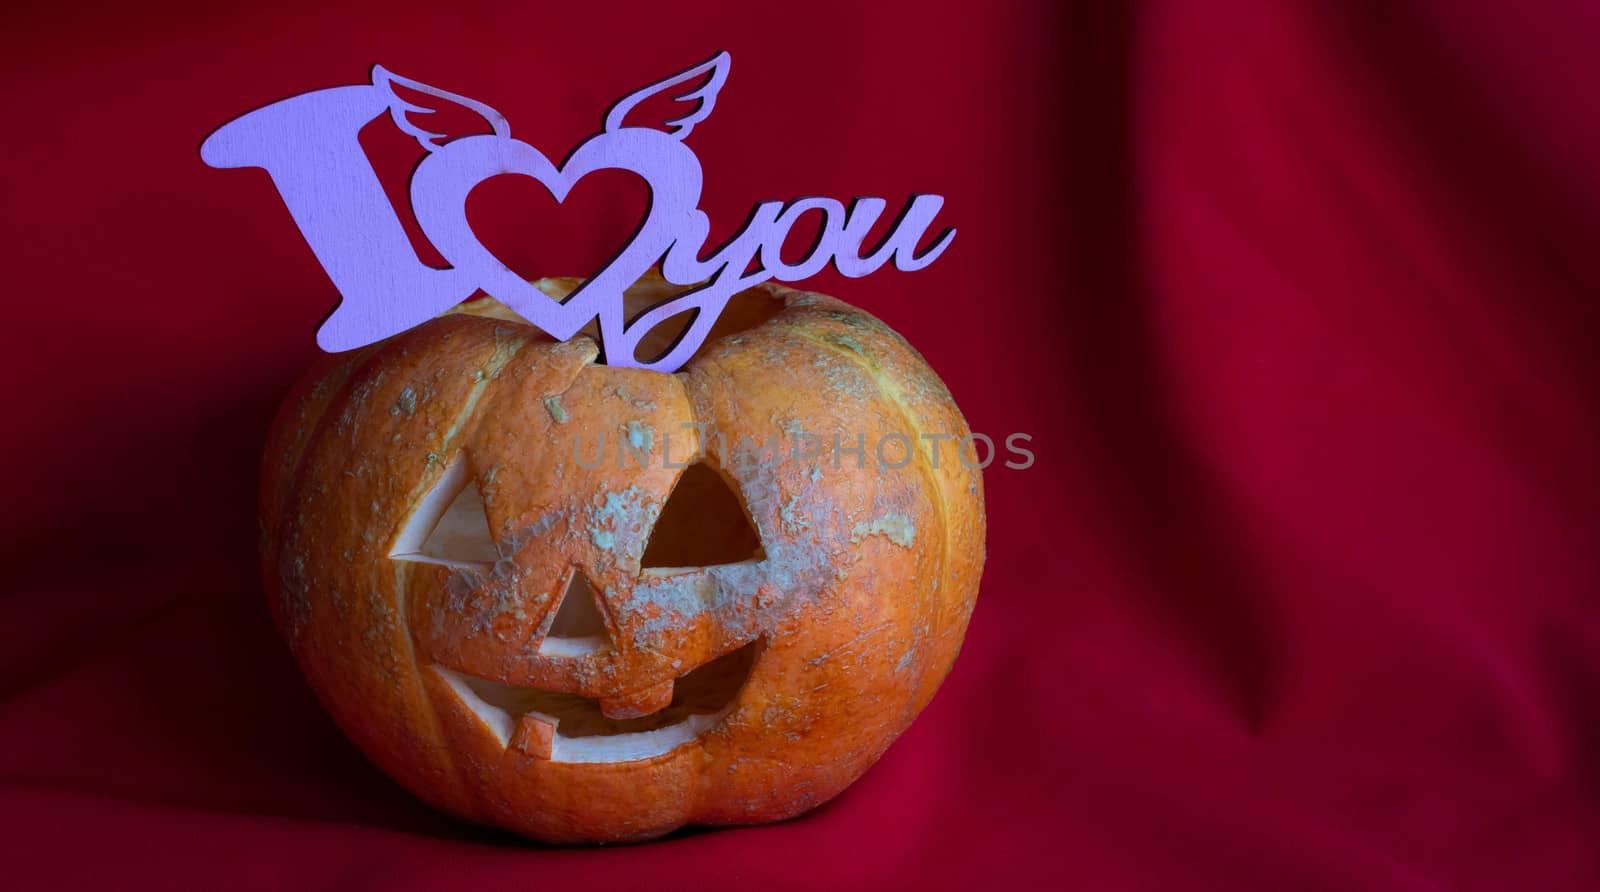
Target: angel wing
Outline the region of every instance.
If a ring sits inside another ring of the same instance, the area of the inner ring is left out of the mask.
[[[374,65],[371,76],[372,85],[386,92],[391,119],[401,131],[415,138],[424,149],[431,153],[443,146],[435,140],[449,140],[450,134],[430,131],[412,122],[408,115],[424,115],[436,113],[441,107],[452,104],[470,111],[485,121],[496,136],[509,137],[509,124],[505,117],[485,103],[396,75],[380,65]],[[395,89],[395,85],[437,99],[440,103],[431,107],[404,100]]]
[[[704,62],[638,90],[615,103],[607,112],[604,128],[607,133],[623,128],[625,117],[645,100],[686,84],[690,85],[687,91],[671,95],[677,102],[693,104],[683,116],[653,124],[680,141],[686,139],[695,125],[710,116],[717,95],[727,79],[730,61],[730,54],[723,50]]]

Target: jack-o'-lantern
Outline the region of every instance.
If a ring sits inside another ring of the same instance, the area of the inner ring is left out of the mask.
[[[682,826],[768,822],[794,816],[831,798],[863,773],[928,702],[956,657],[975,598],[985,550],[980,473],[956,452],[969,430],[943,384],[907,342],[871,316],[831,297],[766,285],[737,296],[695,357],[677,374],[599,364],[593,338],[555,342],[485,298],[369,348],[323,358],[296,387],[276,420],[264,460],[262,517],[264,573],[275,619],[313,688],[340,726],[384,770],[427,801],[456,814],[551,842],[648,840]],[[634,304],[658,302],[672,287],[652,278],[628,291]],[[576,280],[541,280],[538,287],[559,300]]]

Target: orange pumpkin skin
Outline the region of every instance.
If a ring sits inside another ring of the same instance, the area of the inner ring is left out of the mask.
[[[561,843],[645,840],[684,826],[772,822],[797,815],[835,796],[864,772],[927,704],[955,660],[976,596],[985,552],[981,473],[957,458],[956,445],[970,431],[943,384],[907,342],[868,314],[823,295],[766,285],[740,297],[769,305],[759,325],[711,339],[677,375],[595,364],[597,347],[585,337],[558,344],[484,300],[371,347],[319,359],[292,391],[273,426],[263,464],[261,515],[264,578],[275,621],[316,693],[347,735],[391,776],[437,808],[542,840]],[[598,761],[551,758],[551,726],[486,707],[465,690],[550,703],[548,692],[574,694],[627,716],[651,712],[686,674],[719,658],[722,675],[748,671],[742,685],[690,740],[646,757],[607,760],[601,736],[558,739],[555,752],[603,753]],[[736,493],[761,542],[757,560],[718,566],[640,570],[646,547],[684,465],[697,450]],[[448,566],[392,556],[411,518],[448,471],[476,485],[493,548],[493,563]],[[547,654],[552,616],[576,573],[598,594],[607,646],[579,654]],[[591,468],[599,440],[652,446],[644,467],[611,454]],[[793,455],[795,430],[818,438],[823,456]],[[832,449],[835,435],[845,447],[866,443],[865,460]],[[560,298],[574,280],[542,280],[540,286]],[[757,452],[775,433],[783,438],[775,456]],[[651,296],[665,286],[657,280],[636,287]]]

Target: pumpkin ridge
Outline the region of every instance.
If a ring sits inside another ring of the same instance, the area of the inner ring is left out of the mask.
[[[526,336],[509,338],[506,347],[501,344],[501,330],[498,325],[492,333],[495,343],[495,351],[485,365],[481,379],[475,382],[460,410],[440,440],[439,453],[447,456],[450,445],[461,433],[480,403],[483,393],[499,374],[533,339]],[[402,639],[406,657],[413,669],[414,677],[421,678],[424,671],[418,660],[410,624],[409,604],[410,562],[391,560],[395,582],[395,611],[405,629]],[[448,748],[438,748],[439,755],[457,778],[460,789],[468,790],[470,795],[477,796],[468,776]],[[424,691],[419,701],[427,708],[427,718],[436,737],[442,730],[442,723],[432,699]],[[423,493],[437,483],[437,479],[424,476],[409,494],[407,504],[414,506]],[[397,529],[383,550],[385,554],[392,552],[395,544],[393,539],[401,534],[401,529]],[[441,474],[449,462],[440,461]]]
[[[865,371],[880,395],[892,405],[909,432],[915,436],[917,427],[913,419],[911,411],[902,398],[899,388],[885,378],[879,365],[868,357],[797,328],[791,334],[856,364]],[[934,505],[941,528],[940,578],[948,565],[948,507],[944,487],[940,485],[929,464],[925,448],[919,446],[913,449],[919,474],[932,491],[930,500]],[[913,437],[914,441],[920,441],[920,437]]]
[[[408,606],[411,565],[409,561],[390,561],[394,571],[396,610],[398,620],[404,627],[403,639],[406,647],[406,654],[419,680],[423,670],[418,661],[410,627],[409,617],[406,611]],[[450,774],[455,777],[460,788],[466,790],[467,795],[477,799],[477,792],[467,783],[468,777],[452,752],[446,747],[437,747],[436,754],[446,765]],[[425,682],[417,681],[423,695],[418,699],[426,706],[426,717],[429,724],[429,730],[435,738],[443,732],[443,725],[431,698],[427,694]]]
[[[276,523],[276,554],[273,570],[280,577],[285,544],[293,541],[291,534],[295,512],[289,508],[301,502],[316,455],[328,447],[330,439],[340,435],[336,429],[351,405],[352,397],[358,387],[388,374],[387,364],[406,353],[402,338],[392,338],[350,352],[345,359],[323,374],[323,378],[342,374],[334,392],[325,399],[321,410],[304,436],[292,467],[278,483],[285,489],[283,509]],[[433,735],[442,734],[443,727],[422,684],[417,682],[418,700],[427,706],[425,718]],[[463,776],[453,753],[446,748],[435,748],[432,754],[456,778]],[[395,600],[403,605],[408,582],[407,567],[397,568]],[[407,620],[401,613],[401,620],[407,627],[403,639],[414,672],[417,662]],[[296,635],[286,633],[285,638],[297,663],[303,659]],[[285,633],[294,632],[286,603],[282,608]],[[276,602],[283,603],[289,588],[280,580]],[[323,692],[313,683],[318,700],[323,699]]]
[[[460,434],[466,422],[471,418],[489,385],[520,351],[531,342],[531,338],[511,336],[502,341],[502,330],[497,323],[492,334],[495,344],[495,351],[485,363],[478,379],[470,390],[461,410],[440,440],[440,455],[447,455],[449,446]]]
[[[262,566],[276,573],[290,507],[298,494],[306,455],[322,430],[323,423],[357,371],[373,358],[380,348],[375,345],[353,351],[341,361],[323,368],[313,365],[294,385],[274,418],[272,426],[275,431],[297,412],[301,415],[298,430],[286,441],[270,435],[261,460],[262,485],[257,495]],[[272,604],[274,616],[277,622],[277,604]],[[280,449],[290,450],[287,455],[277,455]],[[307,408],[315,406],[314,413],[307,415]],[[334,390],[330,395],[324,387]]]
[[[336,392],[324,401],[323,407],[304,435],[293,465],[280,482],[285,491],[279,516],[275,520],[274,541],[278,543],[270,570],[282,579],[283,546],[293,540],[290,534],[291,506],[300,503],[310,457],[329,434],[329,428],[340,415],[362,374],[377,363],[390,347],[388,342],[381,343],[355,351],[343,365],[344,376],[337,386]],[[289,587],[281,585],[275,604],[286,632],[297,632],[291,622],[285,598]],[[290,636],[291,652],[295,651],[294,636]],[[332,369],[324,376],[336,373]]]
[[[881,366],[866,355],[810,333],[797,326],[792,333],[803,340],[856,364],[866,373],[877,391],[895,410],[914,439],[920,441],[911,411],[902,398],[899,388],[883,375]],[[934,508],[940,529],[938,564],[936,583],[941,589],[948,581],[951,525],[948,516],[948,507],[945,489],[929,464],[928,453],[924,448],[913,448],[918,472],[930,492],[930,501]],[[924,643],[919,641],[918,652],[932,647],[936,634]],[[914,699],[907,704],[907,708],[913,715],[921,708]],[[934,615],[935,620],[942,619],[943,610],[935,610]],[[939,622],[939,635],[943,634],[944,626]]]

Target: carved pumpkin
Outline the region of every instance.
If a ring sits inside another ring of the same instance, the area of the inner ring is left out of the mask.
[[[944,386],[915,351],[875,318],[830,297],[766,285],[738,296],[694,359],[677,375],[600,365],[590,338],[557,343],[483,299],[377,345],[321,359],[290,395],[273,428],[263,468],[263,573],[276,621],[317,694],[346,733],[387,772],[425,800],[456,814],[551,842],[646,840],[687,824],[722,825],[784,820],[830,799],[863,773],[928,702],[955,659],[974,603],[985,550],[981,478],[955,451],[968,429]],[[649,279],[628,292],[630,303],[658,302],[671,286]],[[541,280],[539,287],[559,300],[576,280]]]

